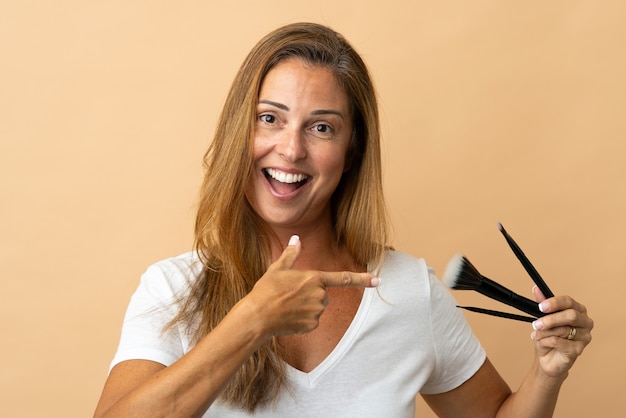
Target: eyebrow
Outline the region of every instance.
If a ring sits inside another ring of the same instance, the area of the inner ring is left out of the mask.
[[[282,110],[288,111],[290,110],[286,105],[276,102],[268,100],[259,100],[259,103],[267,104],[278,108]]]
[[[344,119],[344,114],[339,111],[331,109],[319,109],[311,112],[311,115],[322,115],[331,114],[339,116],[340,118]],[[290,111],[289,107],[281,103],[269,100],[259,100],[259,103],[266,104],[273,106],[285,111]]]

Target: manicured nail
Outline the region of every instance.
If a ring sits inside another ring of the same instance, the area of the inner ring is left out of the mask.
[[[532,323],[532,326],[534,330],[541,330],[543,327],[543,322],[540,318]]]
[[[539,309],[542,313],[546,312],[549,308],[549,304],[547,302],[543,302],[538,305]]]
[[[376,277],[373,277],[370,282],[371,286],[375,287],[379,286],[381,282],[380,278]]]
[[[290,239],[288,245],[291,246],[295,245],[297,244],[299,240],[299,236],[297,235],[292,235]]]
[[[536,331],[533,331],[532,333],[531,331],[530,338],[533,340],[535,340],[536,335]]]

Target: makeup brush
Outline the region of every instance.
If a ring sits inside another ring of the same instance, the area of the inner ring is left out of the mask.
[[[533,322],[538,318],[509,313],[481,308],[476,307],[464,306],[457,305],[457,307],[463,309],[478,313],[509,319],[525,322]]]
[[[477,269],[471,264],[467,258],[460,254],[457,254],[450,260],[448,264],[442,280],[449,288],[459,290],[474,290],[490,298],[511,306],[535,317],[539,317],[545,315],[538,309],[538,303],[529,299],[519,295],[490,279],[481,275]]]
[[[549,298],[554,296],[553,292],[549,288],[541,276],[517,244],[504,228],[502,224],[498,223],[499,229],[512,250],[527,272],[546,298]]]

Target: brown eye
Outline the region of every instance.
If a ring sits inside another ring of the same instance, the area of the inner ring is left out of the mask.
[[[332,129],[329,125],[325,124],[318,124],[313,127],[313,129],[314,131],[320,133],[329,133],[333,130]]]
[[[263,114],[259,116],[260,121],[270,124],[272,124],[276,122],[276,117],[270,114]]]

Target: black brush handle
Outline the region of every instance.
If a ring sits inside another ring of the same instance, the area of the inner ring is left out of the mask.
[[[484,295],[513,307],[528,314],[538,317],[546,315],[540,311],[538,307],[538,303],[532,300],[519,295],[496,282],[486,277],[481,275],[482,279],[481,285],[475,290]]]
[[[533,322],[538,318],[513,314],[506,312],[504,312],[475,307],[457,305],[457,307],[463,309],[478,313],[509,319],[526,322]]]
[[[554,297],[554,294],[547,285],[541,276],[521,249],[500,223],[499,224],[499,228],[508,244],[529,275],[546,298]]]

